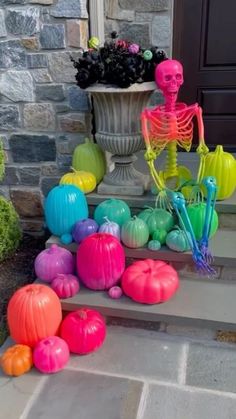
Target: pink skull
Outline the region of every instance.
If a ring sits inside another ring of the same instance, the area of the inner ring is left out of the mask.
[[[183,68],[180,62],[173,60],[169,59],[162,62],[156,67],[155,74],[155,78],[157,86],[161,89],[165,97],[170,96],[177,96],[180,87],[183,83],[184,79],[183,78]]]

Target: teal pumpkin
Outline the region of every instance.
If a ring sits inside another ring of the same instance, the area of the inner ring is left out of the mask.
[[[152,239],[156,241],[156,240],[160,242],[161,245],[164,245],[166,243],[167,231],[163,229],[158,229],[154,231],[152,235]]]
[[[149,230],[147,224],[142,220],[135,216],[129,220],[122,226],[121,231],[121,239],[124,245],[130,248],[138,248],[143,246],[148,242],[149,236]]]
[[[108,199],[99,204],[96,208],[94,214],[94,218],[98,225],[102,225],[108,218],[110,222],[114,222],[116,223],[121,227],[125,222],[131,218],[131,214],[130,210],[128,206],[123,200],[115,199]]]
[[[163,209],[159,208],[147,208],[138,214],[138,217],[147,223],[149,230],[150,235],[152,235],[156,229],[163,229],[167,231],[167,232],[171,230],[174,226],[175,223],[174,218],[169,212]]]
[[[148,249],[153,250],[151,251],[156,251],[160,249],[161,247],[161,243],[157,240],[152,240],[148,242]]]
[[[190,248],[189,239],[191,244],[191,237],[189,233],[187,231],[187,237],[185,232],[179,228],[176,229],[171,231],[167,234],[166,240],[166,244],[170,249],[175,251],[178,252],[184,252],[190,250]]]
[[[206,209],[206,204],[204,203],[195,203],[197,204],[192,204],[188,205],[187,210],[187,211],[195,236],[197,240],[200,240],[202,236],[203,232],[204,225],[204,221]],[[214,210],[212,219],[212,223],[210,233],[210,237],[212,237],[216,232],[218,228],[218,216],[216,211]],[[184,214],[183,216],[183,221],[184,219]]]

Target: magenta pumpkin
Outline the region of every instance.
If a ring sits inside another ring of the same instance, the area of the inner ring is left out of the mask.
[[[135,301],[140,303],[151,304],[161,303],[167,301],[174,295],[178,288],[179,284],[179,280],[178,275],[174,268],[162,261],[147,259],[145,260],[135,262],[126,269],[122,277],[122,288],[125,294]]]
[[[109,297],[113,299],[117,299],[121,298],[121,297],[123,293],[123,292],[120,286],[114,286],[110,288],[108,292]]]
[[[71,313],[66,316],[62,322],[61,326],[60,335],[67,343],[71,352],[82,355],[87,354],[96,350],[102,345],[105,339],[106,335],[106,327],[105,322],[101,314],[97,311],[86,308],[83,308]]]
[[[33,356],[33,361],[36,368],[43,373],[53,373],[57,372],[61,370],[65,367],[69,360],[70,352],[67,343],[61,338],[57,336],[51,336],[44,339],[39,342],[34,349]]]
[[[74,258],[70,251],[66,249],[60,247],[54,244],[48,249],[46,249],[40,252],[36,258],[34,264],[35,272],[38,278],[46,282],[50,282],[59,274],[71,274],[74,272],[75,264]]]
[[[74,275],[68,274],[58,274],[53,280],[51,284],[52,289],[55,291],[59,298],[63,298],[63,299],[72,297],[73,296],[79,292],[79,284],[78,279]]]
[[[124,250],[117,238],[109,234],[103,233],[96,233],[90,236],[83,240],[83,241],[78,248],[77,253],[77,271],[79,277],[88,288],[95,290],[103,290],[108,289],[117,284],[125,268],[125,255]]]

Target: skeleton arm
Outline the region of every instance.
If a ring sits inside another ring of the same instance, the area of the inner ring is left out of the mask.
[[[202,109],[197,103],[196,105],[196,114],[198,126],[199,141],[199,145],[197,149],[197,151],[200,155],[203,154],[203,155],[207,154],[209,150],[205,143],[204,136],[204,127],[202,115]]]
[[[204,136],[204,126],[202,116],[202,109],[197,103],[196,108],[196,115],[198,124],[199,140],[199,144],[197,148],[197,152],[200,156],[200,164],[197,177],[197,183],[200,183],[204,175],[205,167],[205,158],[209,150],[205,143]]]

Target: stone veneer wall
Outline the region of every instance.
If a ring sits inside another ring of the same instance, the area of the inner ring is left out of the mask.
[[[86,5],[86,0],[0,0],[0,135],[3,140],[6,157],[6,175],[4,181],[0,185],[0,194],[10,198],[21,218],[23,227],[25,231],[39,232],[43,231],[43,198],[54,185],[58,183],[61,174],[65,172],[71,164],[71,154],[78,143],[83,142],[84,138],[91,130],[91,117],[88,99],[86,93],[75,85],[75,70],[70,59],[70,54],[76,57],[78,53],[78,47],[87,47],[88,29],[88,15]]]
[[[116,30],[121,38],[127,39],[142,45],[143,47],[147,47],[151,45],[157,46],[165,50],[169,56],[171,52],[172,32],[172,18],[173,0],[105,0],[105,37],[108,38],[111,31]]]

